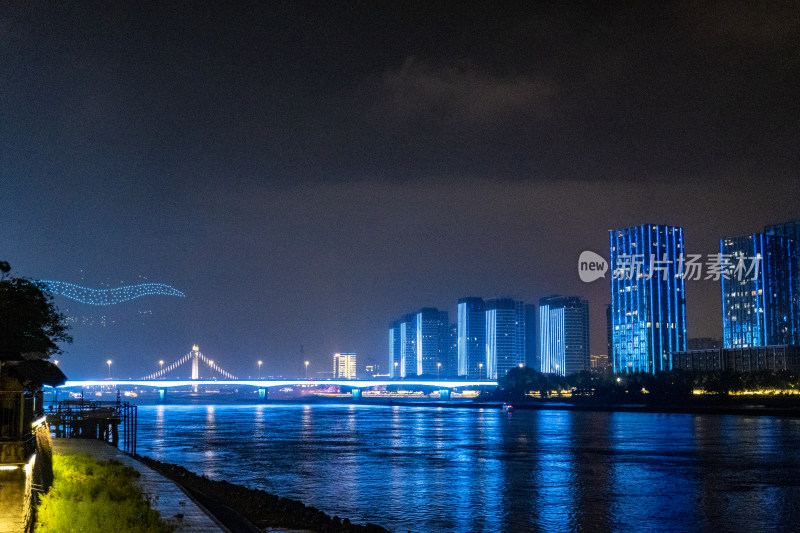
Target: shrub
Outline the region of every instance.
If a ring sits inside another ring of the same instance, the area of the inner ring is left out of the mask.
[[[42,496],[37,511],[37,520],[35,529],[37,533],[58,533],[108,531],[131,533],[170,533],[174,528],[161,520],[159,515],[143,498],[141,491],[132,481],[140,475],[136,470],[117,461],[99,461],[85,455],[76,454],[53,457],[54,483],[48,493]]]

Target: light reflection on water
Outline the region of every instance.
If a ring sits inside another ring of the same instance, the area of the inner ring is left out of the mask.
[[[510,416],[497,410],[355,405],[269,405],[139,406],[139,453],[163,461],[179,464],[213,479],[223,479],[299,500],[328,512],[359,522],[375,522],[395,531],[740,531],[789,530],[800,520],[800,421],[781,418],[551,411],[516,411]]]

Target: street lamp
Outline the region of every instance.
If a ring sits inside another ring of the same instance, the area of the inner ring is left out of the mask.
[[[112,362],[110,359],[106,361],[106,362],[108,366],[108,378],[110,381],[111,377],[111,366]]]
[[[258,363],[258,378],[261,379],[261,367],[263,363],[260,359],[257,363]]]
[[[440,369],[442,365],[439,361],[437,364],[437,381],[439,378]]]
[[[398,376],[398,362],[394,362],[394,375],[393,377],[397,378]]]
[[[59,363],[59,362],[58,360],[54,360],[54,363],[57,367]]]
[[[482,371],[483,363],[479,363],[479,379],[481,379],[483,378]]]
[[[163,360],[159,360],[160,370],[161,371],[163,372],[163,366],[164,362]]]
[[[308,371],[309,361],[305,361],[304,366],[305,364],[305,379],[308,379]]]

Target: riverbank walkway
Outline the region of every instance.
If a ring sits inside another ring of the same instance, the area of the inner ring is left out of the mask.
[[[141,489],[145,498],[151,502],[151,507],[159,512],[163,520],[175,526],[175,533],[231,533],[226,528],[201,507],[176,484],[159,473],[116,448],[102,441],[86,439],[74,439],[53,438],[53,455],[84,454],[103,461],[116,460],[137,470],[141,474],[136,482]]]

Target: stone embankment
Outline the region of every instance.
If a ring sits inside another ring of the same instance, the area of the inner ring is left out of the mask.
[[[360,525],[351,523],[347,518],[331,517],[322,511],[295,500],[280,497],[261,490],[251,489],[224,481],[214,481],[203,476],[199,476],[180,466],[157,461],[141,455],[138,459],[185,489],[210,512],[231,530],[244,533],[266,531],[276,528],[327,533],[389,533],[383,527],[373,524]]]

